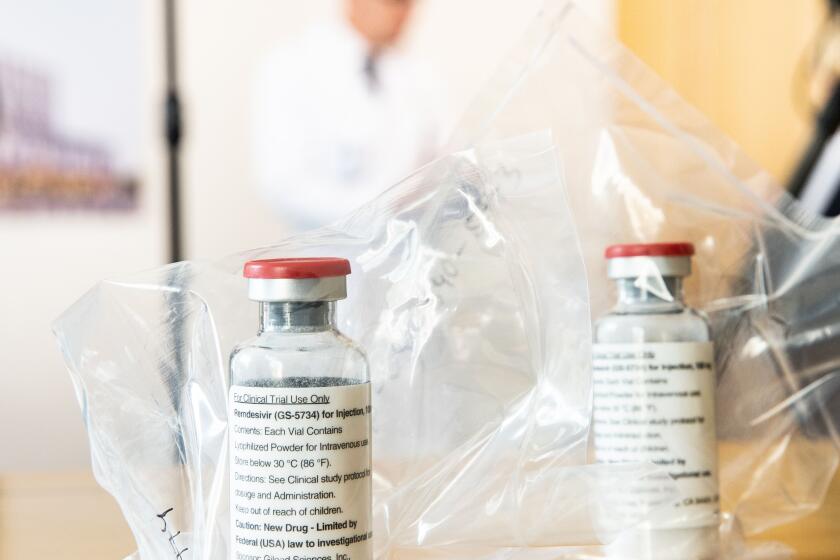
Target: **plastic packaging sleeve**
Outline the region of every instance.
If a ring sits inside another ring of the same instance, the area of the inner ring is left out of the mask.
[[[250,258],[326,254],[352,259],[350,298],[339,307],[340,327],[366,349],[371,362],[374,408],[374,526],[376,558],[522,559],[602,557],[607,544],[633,531],[636,521],[616,524],[598,513],[608,495],[660,472],[648,464],[590,465],[587,455],[591,410],[590,323],[609,308],[615,292],[605,275],[602,248],[614,242],[692,241],[699,250],[686,288],[689,302],[709,317],[716,342],[718,436],[728,451],[721,455],[722,558],[777,557],[784,547],[750,548],[742,538],[811,513],[820,505],[838,464],[837,404],[840,303],[835,293],[840,263],[837,223],[806,215],[764,173],[624,49],[597,32],[570,3],[550,3],[475,102],[452,140],[452,154],[426,166],[338,224],[214,262],[186,262],[97,285],[59,318],[54,327],[74,382],[88,429],[96,478],[118,501],[137,540],[140,558],[220,559],[227,554],[227,356],[235,343],[253,334],[257,309],[246,303],[241,264]]]

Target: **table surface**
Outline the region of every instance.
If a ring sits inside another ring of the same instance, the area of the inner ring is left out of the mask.
[[[24,558],[74,560],[121,560],[135,550],[133,539],[114,500],[97,485],[88,472],[12,474],[0,474],[0,560],[20,560]],[[807,559],[840,559],[840,474],[834,478],[825,503],[820,510],[794,523],[775,528],[761,535],[760,540],[783,542],[797,551],[796,558]]]

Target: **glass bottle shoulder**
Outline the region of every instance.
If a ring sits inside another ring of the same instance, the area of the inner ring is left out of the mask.
[[[710,326],[705,316],[696,310],[686,307],[664,312],[645,312],[635,313],[630,310],[614,310],[597,321],[594,326],[595,343],[644,343],[667,342],[703,342],[711,340]]]
[[[365,354],[353,341],[334,329],[314,332],[265,332],[236,346],[230,357],[231,385],[262,386],[324,386],[363,383],[369,381],[369,371]]]

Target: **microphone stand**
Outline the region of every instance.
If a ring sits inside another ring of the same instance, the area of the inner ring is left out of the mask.
[[[175,0],[164,0],[165,79],[164,129],[167,152],[168,232],[168,259],[171,263],[165,284],[177,289],[169,291],[165,297],[166,315],[169,319],[169,338],[171,346],[172,363],[162,364],[161,373],[169,390],[170,403],[179,420],[181,416],[182,397],[181,393],[187,376],[185,354],[186,329],[185,314],[189,304],[187,271],[184,264],[178,264],[183,258],[182,235],[181,229],[180,152],[183,135],[182,111],[178,87],[177,11]],[[186,464],[186,454],[183,431],[179,429],[176,435],[176,461],[180,464]]]

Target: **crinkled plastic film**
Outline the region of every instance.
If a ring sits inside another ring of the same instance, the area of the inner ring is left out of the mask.
[[[214,263],[181,263],[124,280],[102,282],[63,315],[55,325],[89,425],[96,476],[118,500],[137,539],[140,558],[226,558],[228,522],[226,423],[228,356],[235,343],[250,337],[256,328],[256,305],[248,301],[241,269],[247,259],[284,255],[336,255],[351,259],[350,298],[339,307],[340,327],[367,351],[373,377],[375,544],[378,558],[409,558],[435,555],[492,558],[503,550],[539,545],[551,549],[598,542],[621,529],[590,515],[602,495],[654,472],[648,464],[611,468],[585,465],[589,406],[589,314],[583,262],[566,204],[555,148],[548,133],[535,133],[446,157],[424,168],[340,224]]]
[[[95,286],[54,325],[87,421],[96,478],[117,499],[136,538],[139,558],[223,559],[227,557],[228,506],[226,434],[227,362],[231,347],[254,334],[257,307],[247,301],[241,265],[250,258],[327,254],[351,259],[350,298],[339,306],[340,325],[369,355],[374,387],[374,529],[376,558],[524,559],[601,557],[601,546],[633,531],[632,525],[603,514],[606,498],[658,471],[651,465],[587,465],[590,422],[590,322],[608,310],[614,297],[602,257],[604,245],[621,242],[683,240],[696,244],[695,271],[686,285],[690,304],[706,312],[713,326],[718,374],[718,431],[721,442],[722,558],[777,557],[784,547],[750,548],[743,538],[806,515],[819,507],[838,461],[837,405],[840,304],[836,288],[840,257],[835,223],[805,216],[769,178],[626,51],[593,28],[572,4],[551,4],[466,115],[452,143],[453,153],[423,168],[339,224],[215,262],[187,262]],[[652,519],[667,510],[647,503]]]
[[[838,222],[808,215],[767,175],[624,48],[596,32],[572,3],[547,10],[466,117],[455,143],[502,137],[537,127],[550,127],[564,163],[570,202],[587,267],[593,320],[607,311],[615,297],[602,255],[605,246],[615,243],[687,240],[696,244],[695,271],[686,284],[689,303],[703,310],[711,320],[718,368],[717,422],[721,448],[721,486],[724,545],[721,556],[745,554],[739,539],[800,518],[818,508],[837,469],[839,440],[837,426],[840,307],[836,286],[840,273],[840,226]]]

